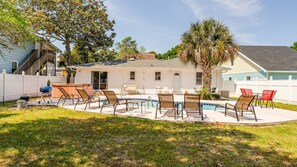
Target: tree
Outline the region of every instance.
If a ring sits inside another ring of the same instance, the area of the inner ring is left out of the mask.
[[[76,44],[72,47],[71,54],[71,64],[81,64],[86,63],[97,62],[105,60],[112,60],[116,58],[117,52],[113,51],[115,50],[103,49],[99,51],[93,52],[83,49],[79,49],[78,45]],[[61,58],[61,61],[64,61],[64,56],[62,60]],[[63,62],[62,63],[63,65]]]
[[[156,58],[164,60],[176,58],[177,56],[177,51],[178,45],[174,47],[169,50],[163,54],[158,54],[158,57]]]
[[[104,48],[112,46],[115,34],[113,31],[114,21],[110,21],[106,12],[106,7],[103,0],[30,0],[26,6],[24,12],[29,19],[37,30],[39,34],[47,38],[51,39],[55,39],[61,41],[65,44],[65,54],[67,65],[70,65],[71,55],[71,51],[70,44],[78,44],[78,49],[92,48],[93,45],[96,49],[100,48]]]
[[[212,70],[218,65],[229,60],[233,63],[235,57],[239,48],[234,39],[228,27],[220,22],[213,19],[207,19],[200,22],[193,23],[188,31],[187,31],[182,35],[181,44],[178,50],[178,56],[182,62],[186,63],[190,63],[194,64],[196,69],[200,64],[202,71],[203,83],[203,87],[206,88],[208,92],[210,92],[212,75]]]
[[[107,60],[108,62],[108,60],[112,60],[116,59],[116,57],[118,53],[114,50],[104,49],[105,50],[101,50],[97,52],[93,55],[95,62]]]
[[[10,46],[15,46],[18,44],[24,44],[24,43],[34,39],[35,38],[33,29],[32,28],[30,21],[24,17],[21,11],[17,8],[17,4],[23,3],[21,2],[23,1],[9,0],[0,0],[0,39],[1,37],[0,44],[0,48],[5,49],[9,49],[13,48]]]
[[[289,47],[295,50],[297,50],[297,42],[293,42],[295,43],[291,46]]]
[[[116,43],[116,51],[118,52],[118,56],[119,58],[128,59],[134,56],[138,53],[139,53],[138,49],[137,48],[137,43],[134,39],[133,41],[130,36],[125,38],[120,42]]]
[[[144,46],[140,46],[138,50],[139,53],[145,53],[146,52],[146,48]]]

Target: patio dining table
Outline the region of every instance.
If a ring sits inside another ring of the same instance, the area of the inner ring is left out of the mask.
[[[126,101],[126,111],[129,111],[129,104],[141,104],[141,111],[143,114],[143,109],[144,107],[146,112],[146,108],[149,108],[149,103],[151,103],[151,106],[154,107],[153,102],[158,103],[159,101],[160,100],[151,99],[150,95],[148,98],[134,98],[126,97],[128,98],[122,97],[117,99],[119,100],[123,100]],[[179,111],[183,109],[182,108],[184,103],[184,101],[174,101],[174,103],[177,107],[177,114],[179,114]],[[147,105],[144,104],[147,103]]]

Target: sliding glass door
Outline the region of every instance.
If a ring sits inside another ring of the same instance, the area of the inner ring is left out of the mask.
[[[108,84],[107,82],[108,78],[108,74],[107,72],[93,71],[92,72],[92,82],[93,90],[103,90],[108,89]]]

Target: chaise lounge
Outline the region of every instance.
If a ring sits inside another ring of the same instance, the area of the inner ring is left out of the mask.
[[[246,112],[252,112],[255,118],[256,123],[257,121],[257,119],[254,107],[253,107],[252,103],[255,97],[256,96],[242,96],[244,95],[240,96],[238,100],[235,105],[234,105],[227,103],[225,105],[225,116],[227,115],[227,111],[230,110],[231,110],[235,111],[236,117],[238,122],[239,122],[239,118],[238,113],[240,113],[242,117],[243,115],[243,113]]]

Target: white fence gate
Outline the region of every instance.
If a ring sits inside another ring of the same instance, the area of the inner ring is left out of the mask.
[[[7,74],[4,72],[0,74],[0,101],[6,101],[15,100],[20,98],[20,96],[26,95],[31,97],[35,97],[40,96],[39,88],[42,86],[46,86],[49,79],[51,83],[66,83],[66,77],[49,76],[29,75],[25,75]]]
[[[291,103],[297,103],[297,80],[292,80],[292,79],[290,76],[288,80],[262,80],[242,81],[223,81],[223,89],[229,91],[231,95],[233,95],[232,94],[237,96],[241,95],[240,87],[241,88],[246,88],[251,89],[256,93],[262,93],[263,90],[276,90],[277,92],[275,96],[275,100],[280,101]]]

